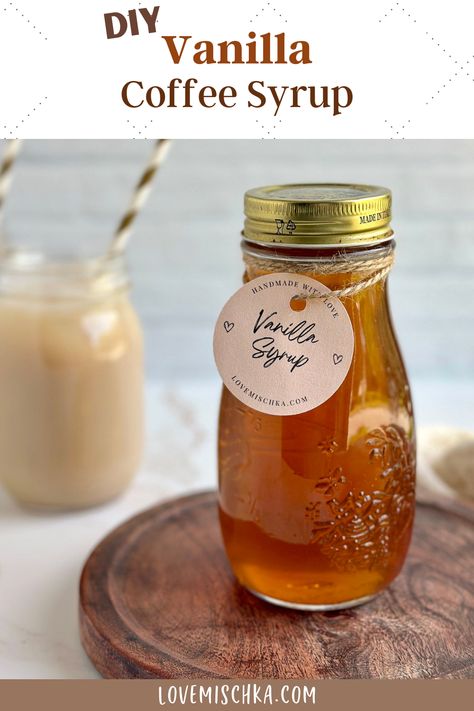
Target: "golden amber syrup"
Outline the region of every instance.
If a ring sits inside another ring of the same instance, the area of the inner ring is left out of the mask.
[[[228,557],[237,579],[248,589],[275,602],[311,609],[330,609],[359,603],[379,592],[393,580],[402,567],[410,540],[415,504],[415,450],[413,417],[407,378],[391,324],[384,281],[342,300],[351,318],[355,340],[353,361],[345,381],[332,397],[314,410],[294,416],[274,416],[259,412],[243,404],[224,387],[221,404],[219,430],[219,476],[221,528]],[[356,274],[320,275],[317,260],[305,273],[334,290],[364,278]],[[251,279],[269,272],[250,268],[245,278]],[[275,261],[274,271],[285,271],[285,263]]]

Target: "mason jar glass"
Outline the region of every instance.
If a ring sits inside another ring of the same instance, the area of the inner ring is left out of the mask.
[[[138,319],[129,300],[129,281],[121,256],[107,256],[91,260],[51,259],[42,254],[14,249],[0,255],[0,483],[24,506],[49,509],[75,509],[100,504],[117,496],[127,487],[139,466],[142,452],[144,422],[142,333]]]

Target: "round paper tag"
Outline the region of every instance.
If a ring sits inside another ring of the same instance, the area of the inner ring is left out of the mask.
[[[256,410],[275,415],[293,415],[314,409],[333,395],[344,381],[352,362],[354,343],[352,324],[345,308],[329,289],[315,279],[292,273],[273,273],[252,280],[240,288],[225,305],[218,318],[214,335],[214,354],[217,366],[225,385],[239,400]],[[295,301],[294,297],[302,294],[322,297]]]

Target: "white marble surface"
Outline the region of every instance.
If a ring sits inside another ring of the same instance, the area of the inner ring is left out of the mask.
[[[79,641],[77,615],[78,581],[82,565],[89,552],[107,532],[133,514],[165,498],[215,486],[216,476],[215,446],[216,422],[220,385],[216,379],[165,385],[151,384],[148,389],[148,414],[149,428],[147,452],[143,467],[134,484],[122,498],[104,507],[67,515],[33,515],[22,510],[0,491],[0,678],[96,678],[97,674],[83,652]],[[418,425],[448,425],[473,429],[474,381],[452,381],[421,380],[413,382]]]

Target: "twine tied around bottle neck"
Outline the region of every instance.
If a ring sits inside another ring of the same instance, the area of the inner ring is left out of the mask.
[[[319,275],[344,274],[351,274],[366,275],[360,280],[339,289],[332,290],[332,295],[338,298],[351,297],[355,295],[385,279],[394,264],[394,249],[390,248],[388,252],[384,250],[383,254],[370,258],[340,253],[327,258],[321,257],[314,259],[288,259],[275,257],[271,258],[266,258],[249,251],[244,251],[243,257],[247,268],[269,273],[280,271],[305,274],[312,272]],[[308,299],[326,298],[327,294],[305,294],[297,294],[295,298]]]

